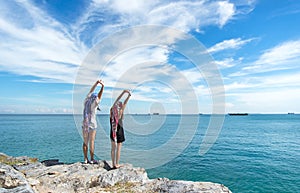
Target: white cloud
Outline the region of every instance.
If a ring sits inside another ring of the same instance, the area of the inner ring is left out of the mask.
[[[124,1],[121,1],[116,0],[109,2],[109,3],[114,10],[119,13],[130,14],[132,14],[147,15],[148,11],[155,6],[155,4],[159,3],[160,2],[156,0],[150,1],[131,0]]]
[[[236,10],[237,14],[247,14],[253,11],[258,0],[235,0],[230,2],[234,2],[235,6],[236,6]]]
[[[243,68],[242,69],[241,71],[231,74],[231,76],[244,76],[250,74],[260,73],[265,72],[282,70],[295,69],[299,67],[300,53],[300,40],[296,40],[294,41],[287,41],[280,44],[263,52],[256,61]]]
[[[225,87],[227,94],[230,93],[249,91],[264,90],[281,90],[287,88],[291,88],[289,89],[300,87],[300,73],[298,72],[291,72],[289,73],[284,73],[272,75],[259,76],[243,77],[239,77],[229,78],[228,81],[233,81],[230,83],[226,83]]]
[[[229,68],[235,66],[241,63],[243,59],[244,58],[239,58],[236,60],[232,58],[226,58],[222,60],[216,60],[214,61],[216,65],[217,63],[218,67],[222,68],[220,69]]]
[[[120,27],[147,24],[164,25],[174,27],[183,31],[198,30],[205,26],[212,25],[223,26],[232,19],[236,12],[234,4],[227,1],[206,1],[202,0],[198,1],[149,1],[140,1],[136,0],[124,1],[113,0],[109,1],[95,0],[89,13],[92,15],[100,15],[97,13],[104,12],[110,16],[112,15],[116,17],[114,25],[110,26],[115,30],[120,29]],[[89,20],[93,17],[87,17],[87,14],[84,18]]]
[[[221,1],[219,2],[218,3],[219,7],[218,8],[219,18],[220,16],[219,21],[219,25],[222,27],[223,26],[234,16],[235,12],[235,8],[233,4],[231,3],[229,3],[225,1]]]
[[[193,68],[189,68],[191,69],[187,69],[180,72],[182,73],[185,77],[187,77],[191,84],[196,84],[198,83],[199,85],[199,82],[203,81],[203,77],[202,76],[201,71],[197,70],[199,69]]]
[[[289,63],[297,61],[299,61],[300,57],[300,40],[295,40],[297,41],[291,41],[285,42],[270,49],[265,51],[255,63],[257,65],[261,65],[265,64],[272,65],[276,65]]]
[[[264,78],[263,79],[263,84],[266,88],[270,87],[277,88],[282,89],[280,88],[285,88],[290,87],[288,88],[296,87],[294,88],[300,87],[300,72],[291,72],[293,73],[282,74],[278,75],[268,76]]]
[[[229,1],[208,1],[204,0],[196,1],[151,1],[145,2],[136,0],[126,1],[93,0],[88,9],[81,13],[79,18],[74,24],[66,25],[54,19],[48,13],[29,1],[0,1],[1,10],[0,15],[0,70],[14,73],[18,75],[28,75],[38,77],[35,81],[52,82],[73,83],[78,69],[89,49],[96,45],[104,38],[108,38],[117,31],[137,25],[155,24],[169,26],[187,32],[194,30],[201,31],[204,26],[215,26],[224,27],[237,13],[235,5]],[[189,82],[193,84],[202,80],[192,71],[179,72],[172,65],[167,63],[169,55],[168,47],[174,44],[180,37],[173,34],[171,30],[140,35],[132,34],[131,38],[123,39],[114,39],[111,43],[117,54],[111,57],[108,49],[104,58],[114,57],[110,66],[106,70],[104,76],[107,85],[114,87],[118,79],[123,78],[116,87],[120,88],[129,88],[137,82],[148,80],[160,80],[179,90],[185,89]],[[165,47],[154,47],[148,46],[138,49],[125,47],[127,44],[132,45],[147,40],[152,43],[156,39],[163,39]],[[236,39],[232,44],[219,45],[215,50],[227,48],[236,48],[243,45],[247,40]],[[85,72],[86,83],[94,82],[88,74],[92,72],[97,75],[97,66],[93,66]],[[137,100],[153,100],[156,96],[144,96],[137,92]],[[170,93],[169,88],[161,86],[157,88],[164,94]],[[173,102],[179,101],[174,96],[160,95]],[[188,82],[183,81],[186,74]],[[196,93],[199,88],[202,93],[201,87],[196,87]],[[177,79],[176,74],[183,77]],[[19,10],[14,12],[16,6]]]
[[[119,33],[114,34],[108,37],[99,44],[98,44],[91,50],[78,71],[76,83],[83,84],[89,84],[94,81],[90,79],[96,79],[101,71],[102,79],[106,79],[106,85],[108,82],[108,86],[112,86],[125,73],[134,66],[147,62],[165,63],[168,61],[169,53],[169,46],[171,46],[179,39],[184,39],[186,35],[181,32],[168,28],[157,26],[140,26],[136,27],[130,28]],[[146,72],[140,72],[146,74]]]
[[[225,91],[227,92],[231,92],[229,91],[236,90],[234,91],[238,90],[241,91],[241,89],[255,88],[254,87],[258,85],[256,84],[241,82],[236,82],[235,80],[235,82],[228,84],[225,85]]]
[[[243,112],[247,110],[252,113],[280,113],[292,111],[299,112],[300,103],[298,101],[299,96],[300,92],[299,88],[300,86],[300,72],[290,72],[288,73],[284,73],[261,76],[241,77],[235,77],[229,80],[234,82],[225,84],[226,96],[227,100],[230,101],[230,105],[227,108],[228,112]]]
[[[201,30],[202,27],[209,25],[218,25],[222,27],[224,25],[232,18],[235,13],[234,6],[233,4],[226,1],[217,2],[199,1],[195,2],[191,1],[181,1],[165,4],[161,4],[156,7],[150,12],[148,17],[149,23],[161,24],[166,25],[170,25],[185,31],[189,31],[192,29],[196,29]]]
[[[15,5],[23,9],[22,15],[17,19],[5,20],[3,14],[0,13],[0,32],[2,35],[0,38],[1,42],[0,47],[1,52],[0,65],[1,70],[23,75],[30,75],[44,79],[52,80],[62,82],[73,82],[74,76],[77,66],[81,63],[84,48],[78,47],[71,36],[67,33],[67,29],[59,23],[52,19],[45,13],[27,2],[24,1]],[[22,22],[28,22],[32,22],[32,26],[26,26],[22,25]]]
[[[242,40],[241,38],[237,38],[235,39],[225,40],[207,49],[208,52],[212,53],[222,51],[228,49],[238,49],[244,45],[252,41],[254,39],[248,39]]]
[[[235,95],[236,101],[233,102],[234,104],[227,108],[228,112],[245,112],[246,109],[250,113],[280,113],[295,112],[299,113],[300,103],[298,99],[300,95],[300,89],[288,88],[284,88],[279,90],[263,90],[252,92],[242,93],[238,93]]]
[[[80,17],[73,25],[67,26],[54,19],[41,9],[29,1],[2,1],[0,4],[2,12],[0,15],[0,30],[2,42],[0,46],[1,54],[0,64],[1,70],[23,75],[32,75],[48,81],[63,82],[71,83],[78,66],[83,59],[89,48],[96,44],[105,37],[121,29],[135,25],[148,24],[154,24],[171,26],[186,31],[199,29],[204,26],[213,25],[223,26],[233,17],[236,11],[234,4],[227,1],[186,1],[170,2],[152,1],[146,2],[135,0],[125,1],[94,0],[87,9],[82,12]],[[14,13],[15,6],[18,8],[18,12]],[[7,19],[7,15],[14,15]],[[57,71],[59,75],[53,73]],[[52,68],[49,72],[49,66]],[[167,38],[167,36],[160,38]]]

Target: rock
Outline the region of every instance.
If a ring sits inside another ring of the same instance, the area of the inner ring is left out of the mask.
[[[0,191],[1,193],[8,192],[29,193],[33,193],[33,191],[31,187],[25,177],[22,173],[16,170],[11,166],[1,163],[0,164]]]
[[[0,154],[0,155],[6,158],[2,160],[13,160],[13,162],[0,163],[0,193],[5,192],[20,192],[24,193],[39,192],[79,193],[110,192],[192,192],[229,193],[232,192],[224,185],[208,182],[194,182],[188,181],[170,180],[166,178],[149,179],[146,172],[143,168],[134,167],[129,164],[124,164],[121,168],[112,170],[109,163],[105,161],[101,161],[97,164],[85,164],[81,163],[67,164],[63,164],[56,160],[54,165],[52,160],[49,164],[43,164],[37,161],[33,162],[34,159],[26,157],[13,158],[5,155],[6,154]],[[11,166],[6,164],[8,163],[15,163]]]
[[[170,180],[166,178],[162,178],[164,179],[156,179],[149,183],[150,187],[147,189],[149,189],[154,192],[167,192],[171,193],[184,192],[201,192],[218,193],[231,192],[228,188],[223,185],[209,182],[198,182],[186,181],[174,180]]]
[[[122,167],[118,169],[110,170],[99,176],[99,185],[100,183],[102,187],[113,186],[118,183],[125,183],[129,182],[136,183],[144,183],[149,180],[146,173],[145,169],[141,168],[133,168],[132,165],[127,164]]]

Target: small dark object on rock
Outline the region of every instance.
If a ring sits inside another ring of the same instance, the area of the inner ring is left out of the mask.
[[[50,160],[45,160],[40,163],[44,164],[46,166],[60,165],[65,164],[61,162],[60,163],[58,159],[48,159]]]

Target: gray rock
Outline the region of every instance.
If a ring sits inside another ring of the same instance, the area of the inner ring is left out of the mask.
[[[121,168],[108,171],[99,176],[99,183],[101,187],[113,186],[118,183],[125,183],[129,182],[136,183],[144,183],[148,181],[147,173],[146,173],[145,169],[141,168],[136,168],[132,167],[132,165],[127,164],[122,167]]]
[[[13,158],[0,153],[0,157],[5,155],[6,164],[0,164],[0,193],[5,192],[27,193],[40,192],[78,193],[110,192],[177,192],[183,192],[230,193],[231,191],[223,185],[209,182],[197,182],[170,180],[166,178],[149,179],[146,172],[143,168],[134,167],[129,164],[124,164],[121,168],[112,170],[106,161],[101,161],[97,164],[84,164],[80,163],[68,164],[62,164],[47,166],[39,162],[34,162],[35,159],[25,157]],[[12,166],[6,165],[8,163],[17,163]]]
[[[228,188],[221,184],[219,184],[208,182],[196,182],[188,181],[174,180],[170,180],[166,178],[158,178],[160,179],[155,179],[150,182],[149,185],[148,190],[150,190],[154,192],[163,192],[174,193],[183,192],[187,193],[188,192],[192,193],[193,192],[218,193],[225,193],[225,192],[229,193],[231,192]]]
[[[0,192],[2,193],[6,192],[19,193],[33,193],[33,191],[31,187],[27,181],[24,175],[20,172],[16,170],[11,166],[1,163],[0,164]]]

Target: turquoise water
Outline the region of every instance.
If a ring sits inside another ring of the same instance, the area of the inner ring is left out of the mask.
[[[201,115],[198,128],[191,142],[181,154],[170,162],[157,168],[147,170],[149,178],[164,177],[172,179],[199,181],[208,181],[221,183],[227,186],[234,192],[300,192],[300,115],[253,115],[247,116],[226,116],[223,127],[218,139],[211,149],[203,156],[198,155],[199,147],[205,133],[210,117],[209,115]],[[20,156],[25,155],[39,158],[39,160],[57,158],[64,163],[82,161],[82,141],[74,122],[73,115],[0,115],[0,151],[12,156]],[[171,128],[176,128],[181,116],[167,115],[160,129],[151,134],[138,136],[126,131],[126,141],[123,147],[138,148],[146,151],[164,143],[176,132]],[[109,128],[108,115],[98,115],[99,126],[108,134]],[[149,121],[149,116],[133,116],[136,121],[145,122]],[[101,141],[101,147],[95,146],[99,149],[103,147],[109,149],[110,145],[109,141]],[[100,156],[99,159],[109,159],[108,156]],[[158,120],[160,116],[153,120]],[[102,138],[97,135],[97,139]]]

